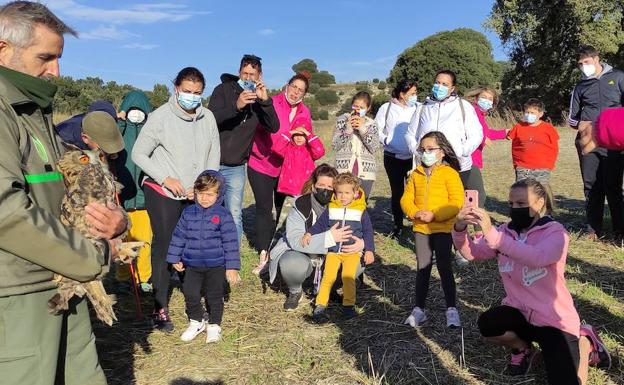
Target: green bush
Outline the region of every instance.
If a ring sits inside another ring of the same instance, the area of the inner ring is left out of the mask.
[[[333,90],[321,89],[316,95],[316,99],[320,105],[325,106],[336,104],[339,100],[337,93]]]
[[[311,82],[319,84],[321,87],[325,87],[332,84],[335,84],[335,78],[333,75],[326,71],[319,71],[321,72],[312,73],[311,80]]]
[[[375,78],[371,81],[376,84],[380,82],[381,81],[377,78]]]
[[[377,112],[382,105],[390,100],[390,95],[389,95],[385,93],[382,93],[375,95],[372,100],[371,113],[374,117],[377,113]]]
[[[369,88],[368,82],[356,82],[356,86],[355,88],[357,92],[364,91],[371,93],[370,89]]]
[[[319,84],[315,83],[310,83],[309,87],[308,92],[312,94],[317,94],[321,87]]]
[[[336,112],[336,116],[339,116],[345,113],[350,113],[352,109],[352,105],[351,100],[349,97],[341,106],[339,110]]]
[[[377,88],[382,91],[386,89],[387,87],[387,83],[384,81],[380,81],[378,84]]]

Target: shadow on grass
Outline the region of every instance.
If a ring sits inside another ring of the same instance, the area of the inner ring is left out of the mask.
[[[225,385],[225,382],[219,380],[217,381],[196,381],[186,378],[179,378],[170,382],[170,385]]]
[[[117,302],[115,309],[118,320],[111,328],[98,321],[93,322],[93,330],[96,337],[96,345],[99,357],[109,385],[124,385],[136,383],[135,372],[135,350],[136,346],[146,354],[152,353],[152,348],[147,339],[153,329],[150,321],[144,311],[142,319],[137,319],[136,310],[133,295],[117,296]],[[141,297],[142,309],[152,309],[152,297]],[[91,320],[95,320],[94,314]]]

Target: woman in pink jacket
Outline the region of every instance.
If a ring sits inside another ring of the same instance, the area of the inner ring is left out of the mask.
[[[488,214],[481,208],[465,207],[460,211],[453,233],[454,245],[467,260],[484,260],[496,258],[506,295],[501,305],[489,309],[480,316],[478,322],[479,328],[486,341],[511,348],[511,360],[506,372],[510,375],[525,375],[529,370],[537,352],[532,343],[537,343],[541,349],[549,385],[586,384],[588,363],[599,364],[602,358],[604,364],[610,365],[610,358],[602,341],[589,325],[582,326],[571,295],[566,286],[564,275],[569,239],[566,229],[551,217],[553,201],[549,190],[537,181],[525,178],[512,185],[509,195],[511,222],[494,229]],[[468,224],[481,226],[485,237],[474,240],[467,235]]]
[[[289,81],[284,91],[272,97],[273,105],[280,122],[280,127],[277,133],[270,134],[265,130],[257,129],[252,146],[248,167],[248,178],[254,195],[256,212],[256,239],[255,246],[259,254],[259,264],[253,271],[256,275],[263,269],[268,260],[267,251],[270,246],[275,230],[276,223],[273,217],[273,208],[275,204],[276,218],[280,218],[280,213],[285,199],[285,195],[277,191],[278,179],[282,168],[283,158],[273,150],[274,144],[285,135],[290,135],[292,121],[296,119],[302,119],[309,122],[311,127],[311,115],[308,107],[304,105],[303,100],[309,86],[309,74],[301,73],[293,76]]]

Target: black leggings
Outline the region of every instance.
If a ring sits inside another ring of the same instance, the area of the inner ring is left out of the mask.
[[[460,173],[460,177],[465,190],[474,190],[478,191],[478,207],[483,208],[485,207],[486,195],[481,170],[474,166],[471,169]]]
[[[394,226],[401,228],[403,225],[403,212],[401,208],[400,201],[404,192],[405,185],[407,178],[407,174],[412,168],[413,163],[411,159],[404,160],[393,157],[386,152],[384,152],[384,166],[389,180],[391,191],[391,206],[394,222]]]
[[[185,274],[183,286],[183,290],[185,299],[186,313],[189,319],[202,322],[204,312],[200,302],[203,295],[207,312],[209,315],[209,323],[220,325],[222,320],[224,305],[223,301],[224,297],[225,277],[225,266],[211,268],[203,268],[189,267],[185,269]]]
[[[579,385],[580,381],[577,374],[580,360],[579,339],[575,336],[553,327],[540,327],[530,324],[518,309],[504,305],[489,309],[479,317],[478,324],[481,334],[485,337],[495,337],[503,335],[506,331],[512,331],[521,339],[529,344],[536,341],[541,349],[549,385]]]
[[[269,176],[256,171],[249,167],[247,169],[248,179],[252,189],[254,196],[256,212],[255,216],[256,236],[255,246],[258,252],[264,250],[268,251],[275,232],[276,223],[272,211],[274,204],[276,209],[276,217],[279,219],[286,195],[277,192],[277,186],[278,178]]]
[[[416,280],[416,306],[424,309],[428,292],[432,266],[432,256],[435,251],[436,262],[447,307],[456,307],[456,287],[451,260],[451,254],[452,238],[450,233],[442,233],[426,234],[415,232],[415,238],[417,265],[418,270]]]
[[[167,254],[172,235],[184,208],[190,204],[189,201],[182,201],[171,199],[161,195],[149,186],[144,186],[145,202],[153,233],[151,249],[151,254],[152,274],[151,279],[153,286],[154,294],[154,308],[156,312],[161,309],[168,307],[168,297],[170,274],[170,269],[166,259]]]

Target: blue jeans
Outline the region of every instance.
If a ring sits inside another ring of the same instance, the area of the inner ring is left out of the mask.
[[[230,166],[220,165],[220,172],[224,177],[226,181],[226,186],[224,203],[226,208],[229,210],[233,218],[237,229],[239,245],[243,234],[242,213],[244,195],[244,191],[246,180],[246,165],[234,166]]]

